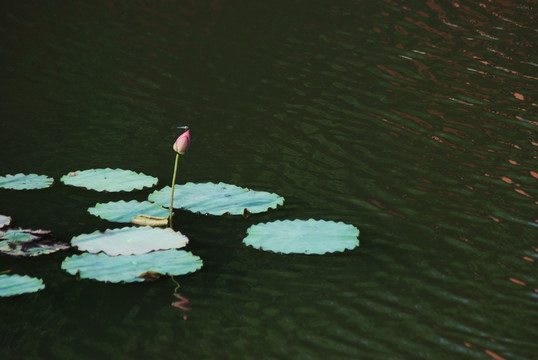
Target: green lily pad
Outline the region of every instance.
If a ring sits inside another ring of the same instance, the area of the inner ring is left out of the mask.
[[[113,192],[138,190],[147,187],[151,187],[158,183],[157,178],[128,170],[104,168],[106,169],[93,169],[71,172],[66,175],[62,176],[60,180],[65,184],[79,187],[83,187],[91,190]]]
[[[116,283],[121,282],[139,282],[154,278],[155,275],[182,275],[196,271],[202,267],[202,260],[198,257],[189,252],[182,250],[167,250],[163,251],[157,251],[140,255],[131,255],[109,256],[102,253],[96,254],[84,253],[80,255],[74,255],[65,259],[60,267],[72,275],[77,275],[81,278],[94,279],[100,281]]]
[[[3,215],[0,215],[0,228],[2,228],[10,224],[12,219],[11,218],[11,217]]]
[[[312,254],[321,254],[335,252],[341,252],[347,249],[351,250],[359,245],[358,237],[360,231],[354,226],[340,222],[309,219],[311,220],[288,220],[265,223],[253,225],[247,229],[247,237],[243,238],[243,243],[254,247],[254,248],[287,254],[293,253]]]
[[[53,184],[54,180],[53,178],[44,175],[28,174],[22,174],[20,173],[15,175],[10,175],[0,176],[0,188],[12,189],[16,190],[20,190],[41,189],[49,187]]]
[[[169,210],[148,201],[140,202],[133,200],[128,202],[122,201],[103,203],[99,203],[95,206],[88,209],[88,212],[91,214],[113,222],[127,223],[132,222],[139,215],[148,215],[156,217],[167,217],[169,214]]]
[[[255,191],[250,189],[224,183],[193,183],[189,182],[183,185],[175,185],[174,192],[174,207],[188,210],[192,212],[205,214],[218,215],[228,214],[235,215],[241,215],[247,213],[255,213],[264,212],[271,208],[275,208],[279,205],[283,204],[284,198],[276,194],[263,191]],[[170,203],[170,195],[171,187],[167,186],[160,190],[152,193],[147,199],[157,203],[165,207],[169,207]]]
[[[49,230],[14,229],[8,229],[5,231],[0,231],[0,253],[2,253],[14,256],[29,256],[31,257],[53,253],[62,250],[68,249],[71,245],[57,241]]]
[[[45,288],[43,281],[41,279],[28,276],[24,276],[15,274],[2,274],[0,277],[0,297],[6,297],[28,293],[36,292]]]
[[[73,237],[71,241],[71,245],[76,247],[80,250],[95,253],[103,252],[111,256],[122,255],[142,254],[157,250],[161,250],[177,248],[183,248],[188,242],[188,238],[184,235],[169,228],[164,229],[160,228],[154,228],[147,226],[142,227],[126,227],[118,229],[107,230],[103,233],[98,231],[88,234],[84,234]]]

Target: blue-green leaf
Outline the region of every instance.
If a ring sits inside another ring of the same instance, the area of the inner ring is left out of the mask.
[[[144,227],[126,227],[118,229],[107,230],[103,233],[98,231],[88,234],[83,234],[73,237],[70,244],[82,251],[87,251],[91,253],[103,252],[109,255],[121,255],[142,254],[157,250],[180,248],[184,247],[188,242],[188,238],[184,235],[169,228],[163,229],[146,226]]]
[[[174,189],[174,207],[188,210],[192,212],[205,214],[218,215],[228,214],[235,215],[241,215],[246,212],[253,213],[263,212],[283,204],[284,198],[276,194],[263,191],[255,191],[250,189],[224,183],[193,183],[189,182],[183,185],[176,185]],[[169,207],[170,203],[170,195],[171,187],[168,186],[158,191],[153,192],[148,199],[165,207]]]
[[[103,203],[99,203],[93,207],[89,208],[88,212],[94,215],[113,222],[127,223],[131,222],[139,215],[148,215],[158,217],[168,217],[169,211],[161,206],[148,201],[140,202],[133,200],[128,202],[122,201]]]
[[[53,184],[54,180],[53,178],[44,175],[28,174],[28,175],[19,173],[15,175],[10,175],[0,176],[0,188],[12,189],[17,190],[41,189],[49,187]]]
[[[152,274],[173,275],[181,275],[197,271],[202,267],[202,260],[198,257],[189,252],[182,250],[168,250],[164,251],[157,251],[140,255],[131,255],[109,256],[102,253],[96,254],[84,253],[80,255],[74,255],[65,259],[60,267],[72,275],[77,275],[83,278],[94,279],[100,281],[116,283],[121,282],[140,282],[145,280],[148,273]]]
[[[2,274],[0,277],[0,297],[7,297],[21,294],[28,293],[36,292],[45,288],[43,281],[41,279],[32,277],[13,274]]]
[[[157,178],[128,170],[104,168],[106,169],[93,169],[71,172],[69,174],[62,176],[60,180],[65,184],[79,187],[83,187],[91,190],[112,192],[125,191],[131,191],[135,189],[141,189],[145,187],[152,187],[158,182]]]
[[[359,245],[358,237],[360,231],[354,226],[340,222],[309,219],[311,220],[288,220],[265,223],[253,225],[247,229],[247,236],[243,240],[244,244],[249,245],[257,249],[266,250],[287,254],[293,253],[314,254],[323,254],[329,252],[340,252],[347,249],[351,250]]]

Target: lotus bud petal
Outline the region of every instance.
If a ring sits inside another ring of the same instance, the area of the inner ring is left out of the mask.
[[[178,137],[173,146],[174,151],[182,155],[187,151],[190,146],[190,131],[188,130],[182,134]]]

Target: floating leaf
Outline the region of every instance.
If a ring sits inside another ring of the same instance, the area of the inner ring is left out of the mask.
[[[226,214],[237,215],[248,213],[257,213],[266,211],[270,208],[275,208],[283,203],[285,199],[276,194],[262,191],[255,191],[250,189],[224,183],[193,183],[189,182],[183,185],[176,185],[174,191],[174,207],[182,208],[194,212],[198,212],[203,214],[220,215]],[[160,190],[152,193],[148,199],[157,203],[165,207],[169,207],[170,203],[170,194],[171,188],[168,186]]]
[[[131,222],[139,215],[148,215],[154,217],[165,217],[169,214],[168,210],[159,205],[148,201],[140,202],[133,200],[128,202],[122,201],[103,203],[99,203],[95,206],[88,209],[88,212],[94,215],[110,221],[126,223]]]
[[[60,179],[64,184],[73,186],[84,187],[91,190],[112,192],[125,191],[131,191],[135,189],[141,189],[145,187],[152,187],[158,182],[157,178],[128,170],[105,168],[107,169],[93,169],[71,172]]]
[[[2,228],[10,224],[12,219],[8,216],[0,215],[0,228]]]
[[[62,242],[57,241],[49,230],[14,229],[9,229],[5,231],[0,231],[0,253],[2,253],[14,256],[36,256],[48,254],[67,249],[71,246]]]
[[[102,253],[96,254],[84,253],[80,255],[74,255],[65,259],[60,267],[73,275],[77,275],[81,278],[86,278],[115,283],[120,282],[139,282],[151,279],[157,274],[168,275],[181,275],[197,271],[202,267],[202,260],[198,257],[189,252],[182,250],[167,250],[163,251],[157,251],[140,255],[131,255],[109,256]]]
[[[253,225],[247,229],[247,236],[242,240],[246,245],[250,245],[255,248],[288,254],[293,253],[316,254],[323,254],[329,252],[338,252],[357,247],[359,244],[358,238],[359,234],[359,230],[354,226],[340,222],[309,219],[311,220],[288,220],[265,223]]]
[[[4,188],[18,190],[41,189],[49,187],[54,183],[54,179],[44,175],[28,174],[20,174],[12,175],[0,176],[0,188]]]
[[[32,277],[13,274],[11,275],[4,274],[0,276],[0,297],[7,297],[21,294],[28,293],[36,292],[45,288],[45,285],[41,279]]]
[[[126,227],[119,229],[106,230],[104,233],[97,231],[92,233],[75,236],[71,241],[72,246],[76,246],[79,250],[93,253],[104,252],[109,255],[121,255],[142,254],[157,250],[171,249],[184,247],[188,242],[188,238],[180,233],[176,232],[169,228],[165,229],[146,227]]]

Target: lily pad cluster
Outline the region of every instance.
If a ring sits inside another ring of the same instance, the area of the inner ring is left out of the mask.
[[[70,245],[57,241],[48,230],[5,229],[12,219],[0,214],[0,253],[18,256],[35,256],[66,249],[72,246],[80,252],[64,259],[60,268],[82,279],[90,279],[106,282],[138,282],[152,280],[163,275],[182,275],[198,271],[204,264],[200,258],[182,249],[189,241],[186,236],[169,228],[155,227],[167,225],[172,188],[168,186],[151,193],[146,201],[120,201],[100,203],[87,209],[89,213],[111,222],[137,225],[78,235],[72,238]],[[256,249],[284,254],[321,254],[351,250],[358,246],[359,230],[352,225],[341,222],[309,219],[276,221],[253,225],[248,228],[243,243]],[[250,189],[224,183],[188,183],[174,186],[173,206],[177,208],[205,215],[246,215],[265,212],[283,205],[285,198],[273,193]],[[103,192],[116,192],[137,190],[155,186],[158,182],[157,178],[128,170],[104,168],[70,172],[60,178],[63,184]],[[41,279],[15,275],[0,275],[0,296],[9,296],[43,289],[44,285]],[[46,188],[54,184],[54,179],[41,175],[15,174],[0,177],[0,188],[22,190]]]
[[[66,271],[81,278],[85,278],[108,282],[138,282],[153,279],[162,275],[182,275],[196,271],[202,267],[202,260],[198,257],[189,252],[177,249],[184,247],[188,242],[188,238],[180,233],[169,228],[164,229],[149,227],[125,227],[119,229],[115,229],[76,236],[70,241],[73,246],[85,252],[79,255],[74,255],[65,259],[60,267]]]
[[[8,228],[11,222],[11,217],[0,214],[0,254],[12,256],[33,257],[52,253],[69,248],[70,245],[57,240],[53,235],[50,230],[38,230],[15,228]],[[17,295],[39,291],[45,287],[44,283],[41,279],[15,274],[6,274],[7,271],[3,271],[0,275],[0,297],[4,297]]]
[[[62,250],[68,249],[70,245],[59,241],[55,238],[50,230],[19,229],[8,229],[4,231],[0,230],[0,253],[15,256],[27,256],[31,257],[49,254]]]

